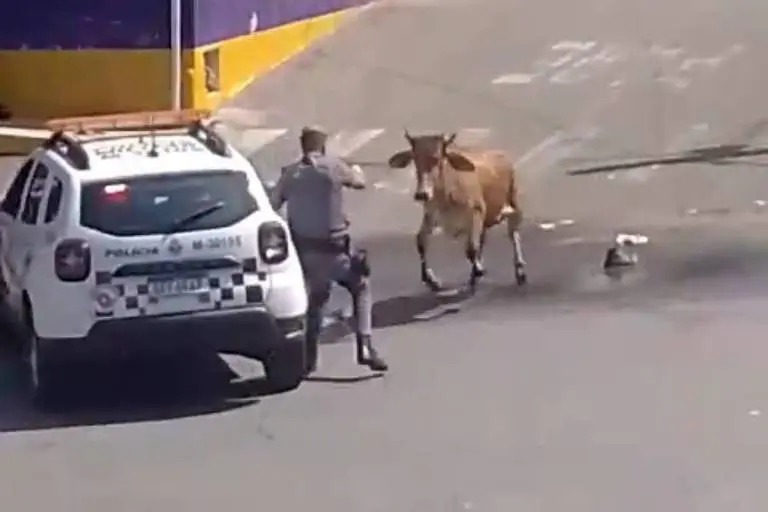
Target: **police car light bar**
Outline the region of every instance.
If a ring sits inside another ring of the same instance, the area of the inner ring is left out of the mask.
[[[109,115],[77,117],[54,119],[46,122],[46,127],[53,132],[64,131],[79,134],[85,134],[108,131],[131,130],[158,130],[188,127],[192,123],[202,121],[210,117],[212,113],[206,109],[186,109],[182,110],[151,111]]]

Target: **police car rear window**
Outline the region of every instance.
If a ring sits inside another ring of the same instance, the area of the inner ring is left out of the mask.
[[[213,172],[187,173],[180,175],[145,176],[113,181],[102,181],[84,184],[81,197],[81,224],[85,227],[116,236],[136,236],[165,233],[171,228],[175,232],[214,229],[228,226],[240,221],[258,209],[257,202],[248,191],[248,180],[245,173],[237,171],[217,171]],[[191,216],[195,217],[181,224],[177,222]]]

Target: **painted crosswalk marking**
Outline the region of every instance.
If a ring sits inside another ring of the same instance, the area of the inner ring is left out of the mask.
[[[243,128],[250,127],[252,128],[262,126],[267,118],[266,112],[260,110],[256,110],[233,107],[220,108],[215,117],[216,120],[222,123]]]
[[[384,133],[385,129],[366,129],[357,131],[341,131],[330,138],[328,142],[328,151],[343,158],[347,157],[367,144],[377,137]]]
[[[491,130],[487,128],[467,128],[461,130],[458,132],[457,141],[462,144],[471,145],[475,145],[480,144],[490,137],[491,133]]]
[[[273,142],[287,133],[289,131],[285,129],[250,129],[243,131],[240,137],[240,143],[248,154],[254,153]]]
[[[528,73],[507,73],[499,76],[492,80],[492,84],[497,85],[523,85],[532,83],[536,79],[537,75]]]

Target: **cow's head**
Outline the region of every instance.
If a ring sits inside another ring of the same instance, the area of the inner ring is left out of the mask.
[[[413,163],[415,168],[416,178],[416,190],[414,194],[414,199],[419,202],[428,202],[433,196],[435,182],[443,178],[446,167],[446,161],[453,170],[463,172],[471,172],[475,170],[474,164],[459,152],[451,151],[451,147],[456,138],[456,134],[427,135],[411,136],[406,129],[403,135],[411,148],[392,155],[388,161],[389,167],[402,169]]]

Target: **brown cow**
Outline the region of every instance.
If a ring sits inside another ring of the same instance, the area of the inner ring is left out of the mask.
[[[514,265],[517,284],[525,284],[527,279],[519,232],[522,216],[515,179],[515,169],[502,152],[463,149],[453,145],[456,135],[430,135],[412,136],[405,130],[405,137],[411,148],[392,155],[388,162],[391,168],[404,168],[413,162],[416,174],[416,188],[414,199],[423,205],[423,219],[416,238],[417,249],[421,262],[421,280],[434,292],[442,290],[442,286],[428,263],[427,258],[430,237],[436,227],[440,226],[447,235],[455,239],[464,238],[466,242],[466,256],[471,263],[470,289],[474,289],[479,278],[483,276],[482,255],[487,230],[506,219],[508,232],[514,249]]]

